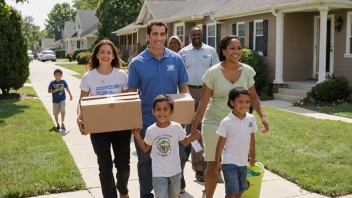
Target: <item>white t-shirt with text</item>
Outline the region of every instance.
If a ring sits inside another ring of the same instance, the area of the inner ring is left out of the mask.
[[[80,85],[80,89],[89,93],[90,96],[92,96],[114,94],[122,93],[123,90],[127,90],[128,89],[127,84],[127,76],[126,71],[114,68],[113,69],[111,73],[107,75],[103,75],[99,73],[96,69],[94,69],[84,74]]]
[[[185,140],[186,134],[184,130],[181,125],[175,122],[171,122],[169,126],[165,128],[159,128],[155,123],[148,128],[144,140],[145,143],[152,146],[150,155],[152,160],[152,173],[153,177],[170,177],[175,175],[181,172],[180,160],[179,153],[179,141]]]
[[[248,157],[250,146],[251,133],[258,131],[255,118],[252,114],[246,113],[245,117],[241,120],[235,116],[231,111],[228,116],[223,119],[218,128],[216,133],[221,136],[226,138],[224,149],[222,153],[223,159],[221,164],[234,164],[238,166],[246,166],[248,162]]]

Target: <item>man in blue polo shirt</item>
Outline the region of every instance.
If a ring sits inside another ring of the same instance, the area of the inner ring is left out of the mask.
[[[140,133],[142,138],[144,139],[146,130],[149,126],[155,123],[156,121],[152,114],[152,107],[153,101],[159,94],[177,94],[177,87],[180,93],[189,93],[187,82],[189,81],[187,73],[183,60],[178,54],[164,47],[164,44],[167,38],[167,25],[160,21],[156,21],[148,23],[146,36],[150,44],[147,49],[134,58],[132,60],[129,65],[128,80],[129,92],[136,92],[138,89],[142,104],[142,112],[143,128]],[[152,198],[155,196],[150,192],[153,190],[152,181],[152,174],[150,152],[145,153],[135,144],[138,157],[138,172],[140,187],[140,198]]]

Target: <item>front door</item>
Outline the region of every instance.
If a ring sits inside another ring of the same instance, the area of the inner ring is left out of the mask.
[[[326,53],[326,66],[325,70],[327,76],[333,74],[333,35],[333,23],[334,17],[331,15],[328,16],[327,25],[326,46],[326,50],[322,53]],[[314,68],[313,77],[317,77],[318,76],[319,68],[319,57],[320,41],[319,43],[320,37],[320,17],[318,16],[316,17],[315,18],[315,26],[314,51],[315,49],[314,56]]]

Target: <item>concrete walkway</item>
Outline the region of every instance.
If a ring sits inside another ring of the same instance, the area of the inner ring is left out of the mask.
[[[67,130],[65,133],[61,132],[61,135],[67,146],[76,164],[79,169],[86,184],[87,190],[77,192],[38,196],[42,198],[102,198],[97,161],[90,140],[89,136],[82,136],[79,131],[76,122],[76,109],[78,102],[80,92],[79,88],[80,80],[72,76],[75,72],[57,66],[50,62],[45,63],[34,61],[30,66],[30,79],[39,97],[51,116],[52,114],[52,109],[51,94],[47,94],[47,88],[50,81],[53,80],[53,71],[57,68],[63,69],[63,77],[67,82],[71,90],[73,97],[72,101],[67,100],[66,105],[66,109],[67,113],[65,122]],[[306,198],[322,198],[323,196],[305,191],[298,186],[266,170],[263,180],[261,191],[261,198],[287,198],[291,197]],[[183,198],[203,198],[204,184],[196,181],[191,167],[191,163],[187,162],[185,167],[186,193],[180,196]],[[139,186],[137,170],[137,159],[133,141],[131,144],[131,173],[129,182],[130,198],[139,198]],[[264,102],[264,105],[286,110],[290,110],[290,104],[279,101]],[[225,191],[224,184],[218,184],[214,198],[225,197]],[[300,108],[294,107],[300,110],[294,111],[298,113],[303,110]],[[352,196],[345,196],[345,198],[352,198]],[[314,113],[323,116],[324,114]]]

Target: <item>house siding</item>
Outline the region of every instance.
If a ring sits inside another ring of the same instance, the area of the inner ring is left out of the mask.
[[[195,24],[194,22],[186,22],[185,25],[185,36],[184,34],[185,38],[185,43],[184,41],[185,46],[186,46],[191,43],[190,39],[189,38],[189,34],[192,27],[196,25]]]
[[[94,44],[95,38],[93,37],[88,37],[87,40],[87,48],[92,48],[95,46],[91,46]]]
[[[352,59],[350,58],[345,58],[344,55],[346,52],[346,46],[347,16],[347,12],[351,12],[352,10],[352,9],[340,9],[342,10],[337,10],[331,11],[327,14],[334,14],[335,20],[335,26],[337,25],[336,22],[337,19],[340,15],[342,18],[344,23],[343,24],[340,32],[335,31],[334,36],[335,36],[334,49],[334,74],[337,76],[342,76],[346,77],[349,82],[349,87],[351,91],[352,89]]]
[[[142,45],[146,43],[146,36],[147,28],[139,28],[138,31],[138,41],[140,45]]]
[[[288,13],[284,15],[284,16],[283,57],[283,77],[284,81],[303,81],[313,77],[313,65],[314,51],[313,47],[314,43],[314,17],[315,13]]]
[[[232,24],[240,22],[245,22],[245,42],[244,47],[248,47],[249,45],[249,22],[256,20],[268,20],[268,46],[267,56],[263,56],[263,59],[265,63],[268,67],[268,78],[269,82],[273,81],[275,77],[275,71],[276,43],[276,20],[275,16],[271,13],[266,13],[268,14],[262,14],[243,17],[236,18],[225,20],[224,21],[221,25],[221,38],[223,38],[228,35],[232,35]]]

